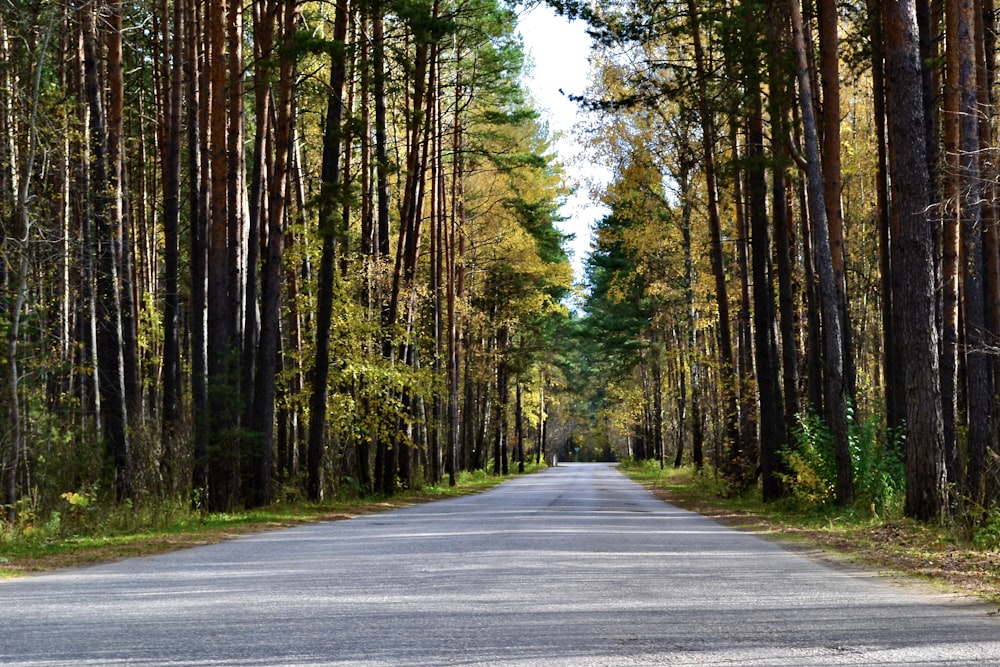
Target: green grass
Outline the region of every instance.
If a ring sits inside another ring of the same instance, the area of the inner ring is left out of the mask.
[[[96,501],[83,508],[68,501],[63,509],[37,525],[31,516],[23,516],[20,525],[0,532],[0,578],[8,578],[61,567],[76,566],[162,552],[221,541],[243,533],[281,528],[316,521],[341,519],[419,503],[482,492],[509,479],[478,472],[459,474],[456,486],[428,486],[387,497],[341,497],[320,503],[286,502],[243,512],[204,514],[177,502],[163,502],[101,508]],[[526,465],[526,474],[538,471],[539,466]]]

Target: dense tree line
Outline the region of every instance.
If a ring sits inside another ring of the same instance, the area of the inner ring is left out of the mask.
[[[911,0],[853,3],[764,0],[663,2],[639,0],[630,4],[554,2],[565,15],[586,20],[595,41],[593,87],[579,102],[595,112],[589,128],[593,151],[614,168],[615,179],[602,195],[611,212],[599,223],[587,273],[590,286],[584,328],[597,343],[588,353],[603,361],[608,436],[635,457],[684,460],[687,447],[699,467],[706,451],[737,488],[760,484],[765,500],[786,496],[802,479],[802,451],[818,418],[830,462],[826,498],[842,505],[865,504],[862,462],[872,459],[857,435],[863,424],[877,423],[886,458],[903,462],[901,505],[907,515],[927,520],[957,512],[974,519],[1000,499],[996,465],[1000,265],[996,197],[996,12],[991,2]]]
[[[6,521],[40,515],[69,490],[108,500],[183,499],[211,511],[342,491],[387,494],[477,468],[504,474],[531,454],[655,458],[663,465],[714,466],[737,489],[759,487],[766,500],[781,498],[817,478],[821,501],[874,506],[872,478],[894,488],[906,514],[928,521],[955,512],[974,518],[995,504],[1000,263],[995,187],[996,19],[991,0],[836,3],[831,0],[637,0],[627,4],[548,0],[560,13],[585,20],[594,39],[592,89],[578,101],[591,112],[585,138],[615,178],[600,194],[610,213],[597,224],[580,317],[566,311],[572,273],[555,223],[565,187],[545,134],[519,84],[525,61],[512,8],[490,0],[337,0],[331,3],[70,0],[7,3],[0,12],[0,319],[5,337],[0,441]]]
[[[499,472],[544,448],[545,417],[557,411],[554,333],[564,323],[571,272],[555,222],[564,187],[545,134],[519,84],[525,60],[510,9],[490,0],[402,0],[320,3],[273,0],[235,2],[70,0],[5,3],[0,12],[0,316],[4,340],[1,442],[5,520],[43,515],[69,490],[108,502],[172,497],[214,512],[299,496],[317,500],[339,489],[385,494],[491,465]]]

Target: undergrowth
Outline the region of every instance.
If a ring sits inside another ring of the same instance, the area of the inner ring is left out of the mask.
[[[901,437],[886,430],[877,415],[861,420],[850,407],[848,413],[848,440],[850,449],[854,490],[854,509],[876,516],[901,516],[905,495],[905,466],[903,461]],[[777,475],[785,487],[789,498],[804,509],[826,507],[836,503],[835,491],[837,478],[835,453],[832,438],[827,425],[813,411],[796,415],[796,427],[792,430],[793,443],[780,451],[786,468]]]

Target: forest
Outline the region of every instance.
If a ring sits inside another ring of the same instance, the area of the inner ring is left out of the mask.
[[[546,122],[523,84],[528,63],[516,18],[526,7],[497,0],[215,0],[6,0],[0,8],[0,456],[4,531],[23,531],[71,505],[183,503],[206,513],[342,495],[386,496],[481,469],[498,477],[551,458],[651,461],[709,471],[736,491],[938,521],[954,515],[982,521],[1000,497],[997,438],[1000,379],[1000,233],[996,192],[996,13],[991,0],[816,0],[546,0],[560,15],[586,23],[592,39],[590,89],[573,100],[587,113],[577,137],[614,178],[590,192],[609,212],[596,224],[584,276],[574,281],[560,207],[571,190]]]

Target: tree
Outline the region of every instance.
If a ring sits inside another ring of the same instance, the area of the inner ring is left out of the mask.
[[[165,89],[169,95],[165,105],[168,111],[165,121],[163,158],[161,162],[164,199],[164,262],[163,351],[162,435],[164,443],[163,467],[168,476],[172,478],[174,460],[172,445],[178,434],[178,422],[181,417],[182,383],[180,337],[180,299],[179,290],[181,191],[182,112],[184,73],[184,48],[187,25],[184,0],[176,0],[174,5],[172,38],[168,38],[166,3],[163,3],[164,31],[164,60],[170,62],[168,76],[170,84]],[[165,49],[170,44],[169,60]]]
[[[948,48],[957,50],[955,79],[959,100],[958,110],[960,143],[957,161],[958,197],[956,205],[961,223],[963,270],[962,280],[963,294],[962,299],[966,349],[965,357],[967,418],[968,429],[967,440],[969,466],[966,493],[973,503],[981,506],[985,501],[985,472],[988,446],[993,439],[993,408],[991,398],[992,388],[987,350],[987,324],[983,212],[983,187],[979,169],[980,128],[976,54],[976,3],[971,0],[949,2],[948,12],[955,15],[955,35]]]
[[[259,14],[264,21],[277,21],[281,29],[278,68],[278,90],[272,162],[267,181],[267,227],[262,276],[261,331],[256,360],[250,425],[257,437],[252,455],[254,504],[264,505],[272,501],[271,474],[273,465],[275,398],[279,350],[285,228],[293,118],[293,88],[295,73],[295,53],[292,48],[298,15],[296,2],[267,3]],[[275,45],[265,42],[261,47],[262,54],[270,54]]]
[[[131,496],[130,445],[128,432],[119,284],[116,251],[117,230],[113,226],[113,198],[119,184],[110,177],[107,150],[107,130],[98,72],[97,31],[94,7],[81,5],[86,91],[90,114],[90,140],[93,153],[91,168],[91,206],[97,243],[97,302],[98,362],[102,415],[108,457],[111,461],[116,499],[122,500]]]
[[[337,236],[335,211],[342,179],[341,158],[343,148],[341,138],[341,125],[344,115],[344,89],[346,77],[346,44],[349,10],[347,0],[338,0],[336,5],[325,125],[323,137],[322,188],[320,199],[319,232],[322,240],[322,252],[318,277],[318,297],[316,327],[315,356],[310,382],[311,397],[308,435],[307,496],[314,501],[323,498],[322,470],[327,410],[328,382],[330,359],[329,340],[332,315]]]
[[[843,334],[845,330],[841,320],[843,299],[840,284],[835,274],[825,200],[823,173],[819,156],[819,145],[816,121],[814,114],[802,15],[797,0],[790,0],[791,15],[794,43],[797,54],[797,71],[800,105],[802,115],[806,165],[808,173],[808,193],[819,276],[822,309],[825,371],[824,376],[824,395],[827,415],[831,421],[830,427],[836,459],[837,477],[836,493],[838,502],[849,507],[854,499],[851,456],[847,420],[849,396],[845,372]]]
[[[907,515],[923,520],[933,520],[946,514],[945,472],[937,329],[935,321],[933,233],[927,215],[930,194],[924,130],[919,43],[915,6],[912,0],[895,0],[883,4],[888,128],[890,149],[889,160],[895,220],[893,227],[899,231],[892,267],[900,273],[900,291],[893,294],[893,301],[907,316],[899,333],[906,388],[907,446],[906,468],[907,486],[905,510]]]

